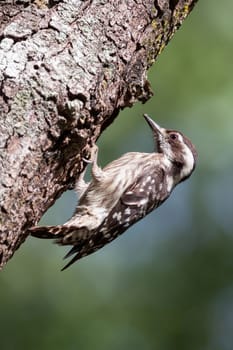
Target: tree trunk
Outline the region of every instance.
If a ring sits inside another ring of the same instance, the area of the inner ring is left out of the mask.
[[[148,68],[153,62],[193,7],[197,0],[124,0],[88,0],[84,1],[78,0],[16,0],[0,2],[0,145],[1,149],[0,158],[0,268],[4,265],[27,236],[27,229],[38,221],[44,212],[51,206],[61,193],[72,186],[85,165],[81,159],[89,157],[92,145],[108,125],[114,120],[120,109],[130,105],[139,100],[145,103],[152,94],[146,77]]]

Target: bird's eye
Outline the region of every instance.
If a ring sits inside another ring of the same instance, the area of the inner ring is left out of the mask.
[[[176,133],[172,133],[169,135],[171,140],[177,140],[178,139],[178,135]]]

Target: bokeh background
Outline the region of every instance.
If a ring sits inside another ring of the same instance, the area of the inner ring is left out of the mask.
[[[144,105],[138,104],[124,111],[106,131],[98,142],[100,148],[99,162],[102,166],[129,150],[150,152],[153,146],[150,130],[141,116],[145,111],[163,126],[180,130],[187,134],[197,146],[199,154],[198,166],[190,180],[178,186],[165,204],[136,225],[115,241],[98,252],[81,260],[61,274],[62,258],[67,250],[50,242],[29,238],[0,275],[0,347],[5,350],[18,349],[51,349],[152,350],[233,350],[233,117],[233,19],[233,0],[200,0],[193,12],[161,55],[149,73],[149,79],[155,93],[153,98]],[[48,211],[42,220],[42,224],[56,224],[65,222],[72,214],[76,201],[76,195],[71,191],[64,194],[54,207]]]

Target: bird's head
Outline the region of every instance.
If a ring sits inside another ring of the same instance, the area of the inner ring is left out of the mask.
[[[168,158],[170,162],[180,169],[180,181],[184,180],[190,176],[194,169],[196,164],[197,156],[197,152],[195,147],[189,139],[179,131],[171,130],[160,127],[157,123],[152,120],[148,115],[144,114],[144,117],[152,130],[155,141],[157,152],[162,153]]]

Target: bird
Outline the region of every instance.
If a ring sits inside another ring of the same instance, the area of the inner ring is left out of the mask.
[[[86,160],[92,167],[91,171],[92,179],[87,184],[84,179],[85,170],[80,176],[76,183],[75,188],[79,196],[78,204],[72,217],[64,225],[50,226],[35,226],[30,229],[30,233],[33,237],[55,239],[55,243],[62,245],[71,245],[72,247],[63,259],[73,257],[63,268],[62,271],[81,258],[98,250],[115,239],[130,227],[164,202],[179,183],[189,178],[195,168],[197,159],[197,151],[192,142],[181,132],[161,127],[148,115],[144,114],[145,119],[152,131],[155,146],[155,150],[151,153],[133,152],[126,153],[119,158],[106,165],[103,169],[97,164],[98,154],[98,147],[95,143],[92,148],[90,160]]]

